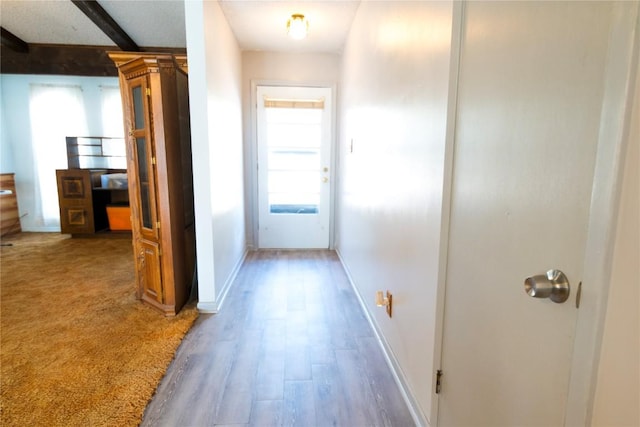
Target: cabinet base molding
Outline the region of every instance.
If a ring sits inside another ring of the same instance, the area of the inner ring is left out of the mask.
[[[164,315],[168,317],[175,316],[177,312],[174,305],[167,305],[159,303],[158,301],[150,297],[143,295],[141,299],[142,302],[164,313]]]

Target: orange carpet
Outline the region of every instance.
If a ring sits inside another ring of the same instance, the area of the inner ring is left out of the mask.
[[[183,337],[198,315],[192,304],[174,318],[168,318],[135,299],[132,249],[130,238],[72,238],[56,233],[23,233],[3,237],[0,260],[0,364],[1,378],[0,425],[8,426],[134,426],[139,424],[146,407]]]

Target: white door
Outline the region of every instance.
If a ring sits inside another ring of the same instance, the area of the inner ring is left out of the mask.
[[[257,86],[258,189],[258,243],[260,248],[329,248],[331,176],[332,94],[331,88]]]
[[[442,357],[442,389],[439,398],[438,426],[560,426],[564,424],[577,313],[576,291],[583,278],[583,267],[601,110],[612,2],[467,2],[464,10],[456,129]],[[565,273],[572,289],[565,304],[531,297],[525,291],[525,278],[557,268]]]

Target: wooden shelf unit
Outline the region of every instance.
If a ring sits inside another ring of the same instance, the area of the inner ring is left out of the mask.
[[[66,137],[68,165],[68,169],[126,169],[126,150],[124,138],[100,137],[75,137]]]

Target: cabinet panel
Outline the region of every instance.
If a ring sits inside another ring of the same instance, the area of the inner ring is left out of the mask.
[[[137,251],[138,287],[138,291],[142,298],[153,305],[160,306],[164,304],[164,297],[161,272],[161,252],[158,243],[141,239],[137,241]]]
[[[91,172],[87,170],[76,170],[56,170],[58,189],[58,194],[60,209],[61,232],[69,234],[88,234],[96,232],[96,225],[94,221],[92,191]]]
[[[129,137],[128,144],[133,148],[130,150],[132,167],[135,172],[134,191],[132,195],[136,201],[137,208],[134,215],[134,220],[137,224],[137,229],[144,238],[156,242],[159,238],[157,226],[158,216],[154,165],[155,161],[153,140],[151,131],[152,123],[150,103],[148,99],[149,85],[146,76],[132,78],[128,83],[128,98],[132,104],[131,108],[125,109],[129,114],[125,121],[129,131]]]

